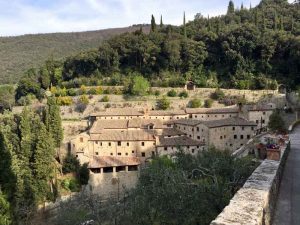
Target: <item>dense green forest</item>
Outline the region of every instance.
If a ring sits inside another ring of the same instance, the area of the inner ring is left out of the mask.
[[[14,115],[8,112],[0,115],[0,224],[6,225],[13,224],[26,224],[34,214],[36,212],[37,206],[47,201],[55,200],[58,194],[57,186],[55,178],[57,172],[56,151],[56,147],[60,146],[63,136],[61,124],[60,111],[54,98],[49,98],[46,106],[34,112],[25,107],[23,111],[20,115]]]
[[[139,29],[139,26],[133,26],[129,27],[109,29],[103,30],[83,32],[65,33],[40,34],[26,35],[11,37],[0,37],[0,84],[7,84],[5,83],[15,84],[21,78],[25,71],[32,67],[36,68],[44,64],[45,60],[51,55],[56,59],[62,60],[71,55],[75,55],[82,51],[86,51],[92,49],[97,48],[103,41],[108,39],[115,35],[118,35],[125,32],[131,32]],[[150,30],[146,26],[144,30]]]
[[[188,80],[192,80],[200,87],[217,87],[247,89],[255,89],[276,88],[278,82],[289,85],[293,88],[300,84],[299,70],[300,66],[300,16],[299,3],[290,4],[285,0],[262,0],[257,7],[249,9],[241,6],[238,10],[230,0],[227,15],[209,18],[204,18],[200,13],[196,15],[194,20],[184,24],[178,27],[164,25],[163,20],[157,25],[153,16],[151,20],[151,29],[149,34],[144,33],[142,28],[134,32],[118,35],[104,42],[98,49],[84,52],[68,58],[64,61],[47,60],[44,66],[38,69],[29,70],[20,82],[17,97],[23,96],[31,92],[38,94],[40,88],[46,89],[52,85],[70,88],[85,85],[97,85],[101,84],[118,85],[126,84],[131,77],[142,75],[150,81],[152,86],[181,86]]]
[[[166,157],[156,158],[141,171],[138,183],[135,189],[126,191],[124,195],[120,195],[120,200],[113,198],[103,201],[100,196],[88,196],[84,195],[67,202],[61,204],[61,208],[53,224],[58,225],[67,225],[80,224],[86,221],[93,220],[95,224],[142,225],[164,224],[167,225],[208,225],[219,214],[228,203],[237,190],[241,187],[257,166],[250,158],[236,159],[228,152],[211,149],[196,156],[185,154],[180,151],[175,155],[176,160],[172,160]]]

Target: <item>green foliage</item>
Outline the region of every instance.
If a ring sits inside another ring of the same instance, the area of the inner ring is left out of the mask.
[[[104,102],[109,102],[109,97],[107,96],[103,96],[103,98],[99,101]]]
[[[84,164],[80,167],[78,174],[79,180],[79,181],[81,185],[87,185],[89,180],[89,175],[90,173],[88,168],[88,164],[86,163]]]
[[[57,101],[56,99],[58,105],[61,106],[69,106],[73,104],[73,101],[71,97],[67,96],[65,97],[57,97]]]
[[[15,103],[15,90],[14,86],[10,85],[0,85],[0,106],[4,108],[5,109],[12,109]]]
[[[206,99],[204,103],[204,107],[207,108],[211,108],[214,101],[211,99]]]
[[[202,101],[200,99],[196,98],[194,99],[192,99],[189,103],[189,107],[192,108],[200,108],[202,105]]]
[[[76,179],[72,177],[73,178],[67,178],[61,181],[61,186],[65,189],[72,192],[79,192],[80,190],[80,185],[77,180],[78,179]]]
[[[159,90],[156,90],[154,93],[154,95],[157,97],[161,95],[159,94],[161,94]]]
[[[171,104],[169,100],[168,100],[164,95],[161,99],[157,100],[157,108],[160,110],[166,110],[170,108],[170,104]]]
[[[77,158],[71,154],[69,153],[65,158],[63,162],[63,165],[62,170],[64,174],[71,173],[77,173],[79,171],[80,165],[80,164]]]
[[[177,96],[177,92],[173,89],[169,91],[168,90],[167,96],[170,97],[176,97]]]
[[[271,115],[269,119],[268,127],[271,131],[276,132],[285,132],[286,128],[285,130],[285,123],[281,116],[279,111],[275,110],[277,111],[274,111]]]
[[[89,104],[89,100],[87,96],[85,95],[81,95],[79,98],[79,103],[82,104],[86,105]]]
[[[211,98],[215,100],[221,100],[225,97],[225,93],[220,89],[216,89],[215,92],[214,91],[211,95]]]
[[[76,89],[72,88],[67,90],[67,95],[70,96],[76,96],[77,94],[77,93]]]
[[[183,91],[181,92],[180,92],[178,96],[181,98],[188,98],[188,92],[187,91]]]
[[[12,221],[10,210],[10,205],[6,198],[6,196],[4,196],[0,189],[0,224],[3,225],[10,225]]]
[[[131,94],[132,95],[138,96],[142,96],[146,95],[148,91],[150,86],[148,81],[143,77],[140,75],[134,75],[130,80],[130,81],[127,88],[127,93]]]

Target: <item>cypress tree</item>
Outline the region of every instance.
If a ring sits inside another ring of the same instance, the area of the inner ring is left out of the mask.
[[[244,8],[243,1],[241,4],[241,10],[245,9]]]
[[[10,205],[6,197],[2,192],[0,188],[0,224],[3,225],[7,225],[11,224],[12,220],[11,219],[10,209]]]
[[[160,23],[160,28],[163,28],[163,19],[161,14]]]
[[[55,97],[49,97],[47,101],[47,105],[46,109],[44,113],[44,121],[46,128],[49,132],[54,140],[56,148],[57,147],[59,147],[63,139],[63,133],[61,120],[60,113],[60,109],[56,102],[56,101]]]
[[[232,0],[230,0],[229,3],[227,13],[227,15],[232,14],[234,13],[235,9],[234,8],[234,4]]]
[[[184,35],[185,40],[187,37],[186,24],[186,18],[185,13],[184,11],[183,21]]]
[[[276,11],[275,10],[273,22],[273,26],[274,30],[277,30],[278,28],[278,19]]]
[[[152,14],[151,21],[151,32],[155,32],[156,30],[156,24],[154,16]]]
[[[25,163],[24,166],[29,166],[31,157],[32,157],[32,141],[33,139],[31,129],[32,122],[30,113],[27,107],[25,107],[22,112],[21,114],[21,118],[19,127],[21,139],[20,144],[20,148],[21,152],[20,153],[20,157],[24,162]]]
[[[44,201],[49,195],[51,189],[50,188],[51,178],[55,177],[54,176],[54,165],[55,147],[54,142],[51,136],[42,122],[39,122],[39,133],[37,139],[36,147],[35,152],[33,159],[33,168],[34,184],[36,192],[36,197],[37,201]]]
[[[280,27],[279,28],[280,30],[284,30],[284,26],[283,17],[282,15],[280,18],[280,24],[279,22]]]

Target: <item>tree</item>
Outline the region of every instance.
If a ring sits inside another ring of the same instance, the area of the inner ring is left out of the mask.
[[[227,11],[227,15],[234,14],[235,9],[234,8],[234,4],[232,0],[230,0],[229,3]]]
[[[3,109],[7,109],[11,110],[15,103],[15,88],[11,85],[4,85],[0,86],[0,113],[1,111],[1,107],[3,107]]]
[[[89,180],[89,176],[90,172],[88,168],[88,163],[84,163],[80,168],[78,173],[80,184],[85,185],[87,185]]]
[[[169,91],[168,90],[167,96],[170,97],[176,97],[177,96],[177,92],[173,89]]]
[[[142,96],[146,95],[149,90],[150,85],[147,79],[146,79],[140,75],[134,75],[131,79],[129,84],[127,88],[127,92],[132,95],[138,96]]]
[[[11,218],[10,209],[10,205],[6,198],[6,197],[2,192],[0,188],[0,224],[3,225],[10,225],[12,221]]]
[[[184,35],[185,40],[187,37],[186,23],[186,18],[185,13],[184,11],[183,19],[183,23]]]
[[[274,111],[271,115],[269,119],[268,128],[273,132],[285,132],[286,128],[285,130],[285,123],[281,116],[279,111],[275,110],[277,111]]]
[[[163,28],[164,24],[163,23],[163,19],[161,14],[160,23],[160,28]]]
[[[55,146],[55,147],[59,147],[63,139],[63,135],[62,124],[60,114],[60,109],[55,98],[56,97],[48,97],[47,102],[47,106],[45,110],[44,120],[46,127],[46,128],[49,132],[54,140]]]
[[[162,98],[157,101],[157,108],[161,110],[166,110],[170,108],[170,104],[171,104],[169,100],[164,96]]]
[[[156,25],[155,18],[152,14],[151,19],[151,32],[155,32],[156,30]]]
[[[71,173],[77,173],[79,171],[80,165],[79,161],[75,156],[70,153],[68,153],[66,157],[65,157],[63,161],[63,165],[62,170],[64,174]]]

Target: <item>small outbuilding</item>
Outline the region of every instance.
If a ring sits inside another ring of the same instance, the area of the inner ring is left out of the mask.
[[[185,86],[185,90],[190,91],[195,91],[196,90],[196,86],[194,82],[193,81],[190,81],[186,82]]]

